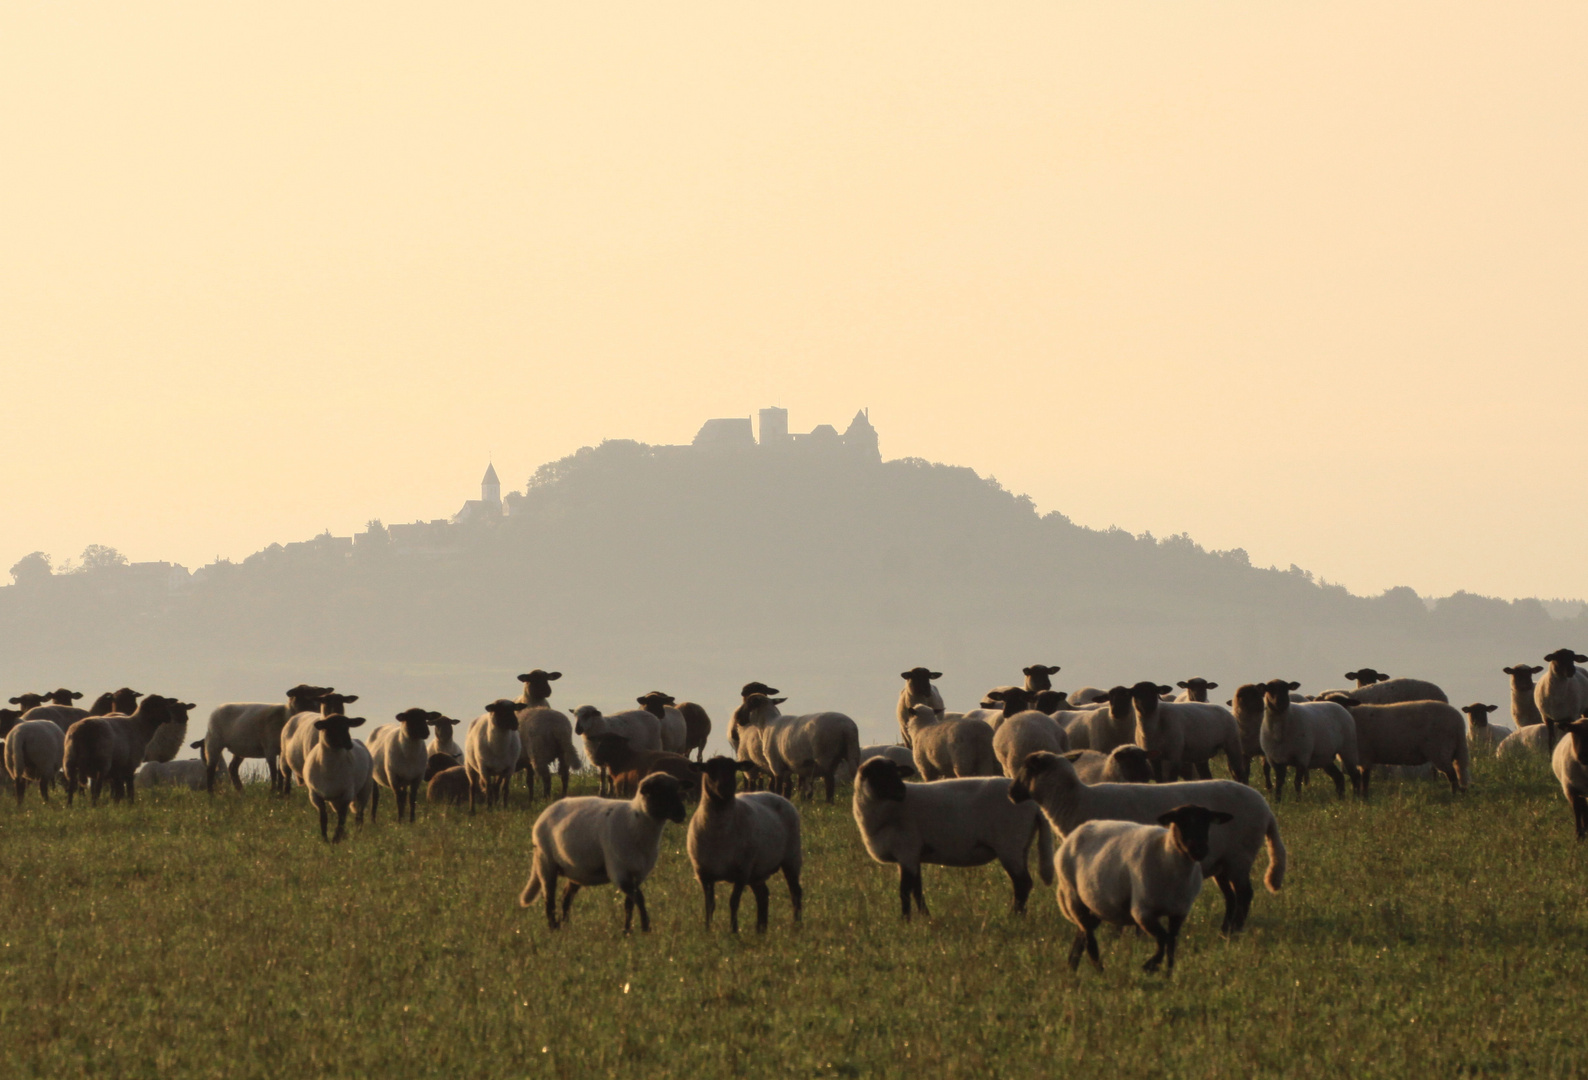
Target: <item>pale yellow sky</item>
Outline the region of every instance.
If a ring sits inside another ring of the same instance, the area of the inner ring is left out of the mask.
[[[0,17],[0,340],[9,433],[0,483],[0,569],[37,547],[61,559],[94,542],[194,565],[324,530],[450,515],[473,491],[489,454],[510,488],[543,462],[604,437],[686,442],[704,418],[785,404],[799,431],[870,406],[887,457],[914,455],[973,467],[1086,525],[1190,534],[1208,547],[1245,547],[1259,564],[1295,562],[1361,592],[1407,583],[1425,594],[1586,595],[1583,352],[1588,333],[1588,8],[1563,3],[1059,3],[553,4],[278,3],[13,3]]]

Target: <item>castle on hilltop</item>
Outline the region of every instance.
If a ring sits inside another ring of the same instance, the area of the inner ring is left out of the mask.
[[[751,417],[707,419],[690,445],[695,449],[718,450],[791,449],[803,452],[825,452],[844,455],[860,461],[881,462],[878,434],[871,424],[867,410],[860,409],[842,435],[830,424],[819,425],[807,433],[789,433],[788,410],[777,406],[759,410],[759,441],[753,431]]]

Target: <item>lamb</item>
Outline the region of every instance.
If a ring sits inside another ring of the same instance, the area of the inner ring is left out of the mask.
[[[472,782],[470,790],[470,812],[475,813],[474,784],[485,788],[487,808],[495,807],[499,794],[504,810],[507,805],[508,785],[521,757],[521,742],[517,715],[518,703],[505,699],[499,699],[486,705],[484,713],[473,721],[467,733],[464,764]]]
[[[1174,700],[1181,702],[1193,702],[1206,703],[1208,699],[1208,691],[1217,688],[1219,684],[1199,677],[1195,677],[1188,680],[1180,681],[1176,684],[1182,691]]]
[[[534,856],[529,880],[520,897],[520,906],[528,908],[538,895],[544,894],[546,918],[552,931],[559,927],[555,892],[559,875],[570,879],[562,898],[562,920],[566,922],[573,898],[582,887],[614,883],[625,896],[625,934],[631,931],[634,909],[639,909],[642,932],[649,932],[650,924],[642,887],[657,861],[662,833],[667,822],[683,823],[686,813],[680,784],[673,776],[655,775],[642,781],[633,799],[623,802],[587,796],[558,800],[541,813],[533,826]]]
[[[750,696],[743,705],[747,724],[760,729],[760,753],[776,784],[788,794],[796,783],[805,798],[813,797],[815,778],[823,779],[828,804],[834,801],[837,771],[845,768],[852,776],[861,764],[858,727],[849,716],[836,712],[824,712],[784,717],[776,706],[786,700],[757,693]]]
[[[427,748],[429,755],[444,755],[454,758],[457,765],[461,765],[464,757],[464,749],[453,739],[453,730],[461,721],[446,716],[440,712],[430,711],[426,718],[434,733]]]
[[[429,758],[425,741],[429,737],[428,710],[412,707],[396,715],[397,724],[383,726],[373,732],[368,746],[374,782],[393,791],[397,801],[397,821],[401,823],[406,802],[409,823],[413,823],[420,785],[425,781]],[[378,812],[378,788],[372,791],[370,809],[372,822]]]
[[[1166,974],[1173,975],[1179,933],[1201,889],[1203,878],[1201,863],[1209,853],[1211,827],[1234,821],[1230,813],[1187,804],[1159,816],[1156,826],[1109,820],[1084,822],[1066,837],[1057,855],[1058,903],[1065,916],[1079,928],[1068,958],[1071,970],[1077,969],[1083,951],[1102,972],[1095,931],[1103,921],[1120,927],[1133,923],[1155,939],[1158,948],[1142,969],[1152,974],[1167,960]]]
[[[861,748],[860,755],[862,762],[872,757],[883,757],[895,762],[896,764],[913,766],[913,754],[909,747],[899,744],[876,744]]]
[[[1275,802],[1281,801],[1287,768],[1296,767],[1295,783],[1297,794],[1310,768],[1321,768],[1334,780],[1338,796],[1344,798],[1345,775],[1349,774],[1354,792],[1361,793],[1356,724],[1350,712],[1336,702],[1291,702],[1289,691],[1298,688],[1298,683],[1273,680],[1264,685],[1264,712],[1259,741],[1265,757],[1275,770]],[[1346,773],[1334,764],[1337,757]]]
[[[1444,702],[1425,700],[1384,705],[1364,704],[1353,699],[1334,696],[1332,700],[1347,707],[1355,723],[1361,794],[1367,796],[1372,765],[1417,766],[1428,764],[1449,780],[1453,793],[1465,791],[1469,785],[1470,761],[1466,726],[1459,711]]]
[[[1247,781],[1246,762],[1240,730],[1232,713],[1223,706],[1204,702],[1168,702],[1160,697],[1170,689],[1145,680],[1134,685],[1131,692],[1137,719],[1136,742],[1155,757],[1160,777],[1168,778],[1194,771],[1201,779],[1211,779],[1210,759],[1216,753],[1224,754],[1232,777],[1243,783]]]
[[[1064,837],[1088,820],[1118,820],[1150,825],[1179,806],[1196,805],[1233,815],[1234,820],[1212,837],[1207,856],[1201,862],[1203,873],[1217,881],[1226,901],[1222,933],[1235,934],[1245,926],[1253,895],[1251,872],[1261,846],[1267,844],[1269,863],[1264,882],[1271,893],[1280,891],[1288,859],[1274,813],[1260,792],[1231,780],[1211,780],[1158,784],[1084,784],[1069,761],[1058,755],[1033,754],[1020,768],[1009,790],[1009,799],[1039,803],[1055,831]]]
[[[4,766],[13,782],[17,804],[21,807],[30,779],[38,784],[41,797],[48,804],[50,788],[61,771],[64,759],[65,733],[52,721],[20,721],[21,711],[17,710],[8,718],[14,722],[4,737]]]
[[[263,758],[268,768],[272,791],[283,792],[283,774],[278,762],[282,746],[282,731],[291,716],[317,708],[322,695],[331,692],[332,688],[300,684],[286,691],[286,704],[250,703],[229,703],[218,706],[210,714],[203,755],[209,766],[207,789],[213,794],[215,773],[226,764],[222,751],[231,751],[232,759],[227,771],[235,789],[241,794],[243,787],[239,772],[244,759]]]
[[[1588,657],[1567,648],[1561,648],[1544,657],[1549,666],[1537,683],[1534,700],[1545,723],[1552,721],[1560,728],[1575,721],[1588,706],[1588,671],[1578,671],[1575,664],[1588,662]]]
[[[361,806],[371,778],[371,756],[363,744],[352,740],[351,729],[365,724],[364,718],[350,718],[340,713],[315,719],[311,724],[318,734],[303,763],[302,780],[309,791],[311,803],[318,812],[322,839],[334,844],[345,837],[345,825],[349,808],[357,804]],[[328,806],[337,811],[337,826],[334,837],[328,837]]]
[[[675,700],[672,696],[660,691],[653,691],[637,699],[637,704],[657,718],[659,722],[663,751],[682,755],[688,743],[688,730],[682,715],[674,706]]]
[[[345,714],[345,706],[358,700],[358,695],[346,695],[327,690],[317,696],[318,712],[306,711],[295,713],[288,718],[280,731],[280,791],[284,796],[290,793],[292,776],[297,776],[300,783],[305,783],[305,771],[308,753],[318,742],[321,730],[315,723],[320,718]],[[233,769],[238,764],[234,756]]]
[[[1065,727],[1045,713],[1027,708],[1030,694],[1022,689],[1012,689],[1004,692],[1003,699],[1005,718],[993,734],[992,748],[1003,775],[1012,777],[1015,768],[1031,753],[1042,751],[1064,753],[1070,749]]]
[[[755,766],[720,756],[694,768],[701,778],[702,798],[688,826],[687,849],[696,878],[703,887],[706,929],[710,928],[717,882],[726,881],[733,885],[729,900],[731,932],[738,933],[738,910],[743,891],[748,886],[757,904],[757,932],[765,932],[768,923],[769,891],[765,882],[772,874],[781,871],[788,886],[795,925],[800,921],[803,893],[800,879],[802,864],[801,821],[798,810],[787,799],[770,792],[736,794],[738,772]]]
[[[587,755],[592,753],[594,736],[608,733],[624,735],[635,750],[662,750],[660,721],[651,713],[645,710],[632,710],[606,715],[594,706],[583,705],[576,709],[574,732],[584,739]],[[600,778],[600,794],[611,794],[610,775],[598,766]]]
[[[1364,704],[1390,704],[1409,701],[1432,700],[1448,703],[1448,698],[1444,691],[1434,683],[1411,678],[1394,678],[1370,668],[1365,667],[1357,671],[1346,673],[1345,677],[1356,681],[1357,687],[1347,692],[1350,697]],[[1321,700],[1327,694],[1318,696]]]
[[[1118,746],[1107,755],[1091,750],[1073,750],[1061,755],[1070,761],[1081,781],[1088,784],[1107,783],[1152,783],[1156,778],[1155,770],[1146,750],[1134,745]]]
[[[900,692],[896,707],[896,713],[902,740],[906,746],[912,746],[909,726],[917,705],[926,705],[937,719],[942,719],[945,712],[944,702],[939,690],[930,683],[941,678],[943,674],[924,667],[916,667],[900,674],[907,684]]]
[[[1552,753],[1552,769],[1573,812],[1576,839],[1580,841],[1588,836],[1588,717],[1562,726],[1560,738]]]
[[[1501,670],[1508,675],[1511,689],[1511,715],[1517,730],[1544,722],[1538,707],[1533,676],[1545,670],[1543,666],[1519,664],[1513,667],[1506,667]]]
[[[196,791],[206,790],[208,781],[208,768],[202,757],[166,762],[146,760],[138,769],[134,777],[134,786],[140,789],[162,786],[183,786]]]
[[[994,745],[995,732],[988,725],[978,720],[952,718],[936,720],[929,706],[916,705],[907,730],[915,770],[927,781],[950,778],[1002,776],[1002,769]]]
[[[476,799],[486,799],[486,792],[476,783],[471,783],[467,770],[460,765],[439,770],[429,779],[427,789],[427,802],[455,806],[470,805]],[[432,755],[431,762],[445,755]]]
[[[1011,799],[1012,781],[1003,777],[955,779],[907,785],[904,780],[915,770],[880,757],[866,760],[857,774],[852,804],[854,816],[868,854],[879,863],[898,864],[902,918],[910,920],[912,896],[916,911],[926,916],[921,869],[922,863],[959,867],[978,866],[997,859],[1012,881],[1014,912],[1023,913],[1033,884],[1028,868],[1028,853],[1034,836],[1038,842],[1038,870],[1045,884],[1053,884],[1053,840],[1051,831],[1035,804],[1017,804]]]
[[[461,767],[461,759],[448,754],[432,752],[428,754],[424,779],[428,783],[435,775],[450,768]]]
[[[75,723],[65,736],[64,757],[68,805],[72,803],[78,787],[88,787],[92,804],[96,805],[105,784],[110,783],[113,801],[135,798],[134,775],[150,740],[162,724],[184,721],[191,706],[157,695],[149,695],[130,716],[89,717]]]
[[[520,768],[529,769],[531,774],[527,781],[531,803],[535,795],[535,779],[539,778],[544,798],[551,799],[552,768],[555,764],[561,783],[561,795],[567,797],[570,771],[580,767],[580,759],[573,745],[573,725],[568,715],[550,706],[551,682],[561,678],[561,673],[535,669],[518,677],[524,686],[520,696],[519,729],[521,744]]]
[[[674,776],[688,790],[697,787],[698,773],[694,771],[687,758],[682,755],[664,751],[635,751],[624,736],[607,732],[594,737],[591,752],[592,762],[606,769],[612,779],[613,794],[622,799],[632,798],[642,781],[648,776],[658,772]]]
[[[1481,749],[1490,754],[1494,754],[1501,742],[1513,733],[1513,729],[1507,726],[1489,723],[1488,715],[1498,710],[1499,706],[1474,703],[1463,707],[1461,711],[1468,716],[1468,736],[1469,746]]]

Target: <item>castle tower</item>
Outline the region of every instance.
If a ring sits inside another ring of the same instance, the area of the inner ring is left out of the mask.
[[[878,434],[869,422],[868,411],[863,409],[858,411],[842,438],[845,449],[857,459],[872,462],[881,462]]]
[[[493,464],[488,463],[488,467],[481,483],[481,501],[486,504],[497,508],[501,508],[500,484]]]
[[[790,442],[788,427],[788,410],[777,407],[770,407],[759,410],[759,442],[761,446],[786,443]]]

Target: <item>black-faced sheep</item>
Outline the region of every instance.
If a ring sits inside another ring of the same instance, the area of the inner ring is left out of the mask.
[[[486,704],[484,713],[473,721],[467,733],[464,764],[472,780],[470,806],[471,813],[475,811],[474,786],[485,788],[487,808],[495,807],[499,796],[504,809],[507,805],[508,785],[521,757],[521,743],[517,713],[518,703],[504,698]]]
[[[901,673],[906,685],[901,691],[896,706],[896,716],[900,730],[901,739],[906,746],[911,746],[909,727],[917,705],[926,705],[937,719],[943,719],[946,706],[938,689],[931,685],[933,681],[941,678],[943,674],[924,667],[917,667]]]
[[[1264,714],[1259,741],[1265,757],[1275,771],[1275,802],[1280,802],[1288,768],[1296,768],[1295,786],[1298,794],[1310,768],[1320,768],[1334,780],[1338,796],[1343,798],[1347,775],[1354,790],[1360,793],[1359,761],[1355,720],[1343,706],[1334,702],[1292,702],[1290,695],[1300,684],[1283,680],[1274,680],[1264,685]]]
[[[1588,836],[1588,718],[1577,720],[1560,728],[1562,735],[1552,754],[1552,769],[1573,812],[1576,839],[1580,841]]]
[[[803,893],[800,877],[802,866],[801,820],[798,810],[787,799],[770,792],[737,793],[737,772],[756,768],[751,764],[724,757],[716,757],[694,768],[701,780],[701,799],[688,827],[687,849],[696,877],[704,891],[705,923],[708,930],[715,908],[716,883],[725,881],[733,885],[729,900],[731,932],[738,932],[738,910],[743,891],[748,886],[757,901],[757,932],[765,932],[768,923],[769,893],[766,882],[771,875],[781,871],[788,886],[795,924],[800,921]]]
[[[580,760],[573,743],[574,730],[572,721],[565,713],[550,706],[551,683],[561,678],[562,672],[548,672],[538,668],[518,676],[523,686],[520,696],[519,728],[521,744],[520,767],[529,770],[528,784],[531,802],[535,794],[535,780],[539,780],[544,797],[549,800],[552,793],[552,774],[554,766],[561,782],[561,796],[567,796],[570,772],[580,767]]]

